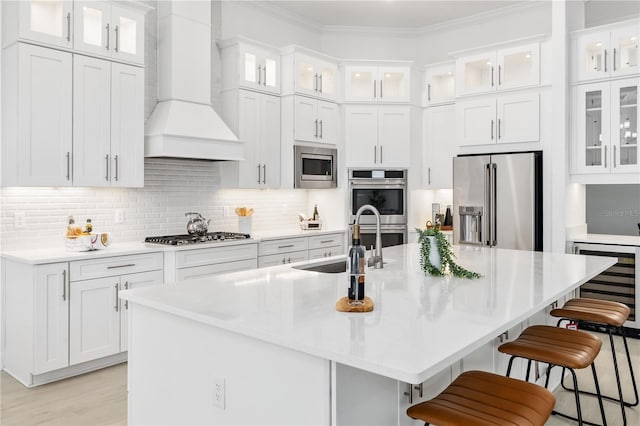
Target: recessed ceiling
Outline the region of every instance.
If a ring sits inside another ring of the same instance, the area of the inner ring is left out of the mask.
[[[426,27],[445,22],[493,11],[518,4],[526,3],[526,1],[510,1],[452,0],[447,1],[423,0],[345,0],[341,1],[333,0],[266,0],[265,3],[320,26],[353,26],[399,28],[411,29]]]

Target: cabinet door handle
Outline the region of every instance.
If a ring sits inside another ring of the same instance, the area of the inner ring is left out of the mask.
[[[319,82],[319,92],[322,93],[323,93],[323,78],[322,74],[319,74],[319,78],[318,76]]]
[[[383,81],[381,78],[380,83],[380,98],[383,98]]]
[[[616,145],[613,145],[613,153],[612,157],[613,163],[613,167],[615,168],[617,167],[616,158]]]
[[[613,70],[615,73],[616,69],[616,48],[613,48]]]
[[[114,269],[127,267],[131,267],[135,266],[135,263],[129,263],[131,264],[113,265],[107,266],[107,269]]]
[[[314,122],[315,127],[315,131],[314,136],[316,139],[318,136],[318,122],[317,118]]]
[[[497,127],[497,131],[498,139],[502,138],[501,137],[501,120],[499,117]]]
[[[491,85],[493,88],[494,84],[494,68],[492,65],[491,70]]]
[[[109,181],[109,154],[105,155],[105,164],[106,168],[105,175],[105,180],[108,181]]]
[[[287,263],[291,263],[291,258],[289,258],[291,257],[287,258]]]
[[[380,150],[380,163],[383,163],[383,147],[381,144],[379,148]]]
[[[257,183],[260,184],[261,180],[261,174],[260,169],[261,171],[260,163],[258,163],[257,168],[257,177],[258,175]]]
[[[374,146],[374,163],[377,163],[377,149],[375,145]]]
[[[71,13],[69,12],[66,17],[67,25],[67,34],[66,39],[69,43],[70,42],[71,26]]]
[[[117,313],[119,310],[119,300],[118,296],[119,288],[119,284],[117,283],[114,285],[115,289],[116,299],[114,307],[114,308]]]
[[[119,27],[120,26],[116,25],[114,30],[115,34],[115,52],[118,52],[119,50]]]
[[[404,395],[407,395],[409,400],[409,404],[413,404],[413,385],[409,383],[408,384],[408,392],[404,392]]]
[[[265,184],[266,184],[266,164],[264,164],[262,165],[263,171],[263,179],[262,183]]]
[[[501,81],[501,65],[498,65],[498,85],[500,86],[502,84]]]
[[[283,258],[281,263],[284,264],[286,263],[286,258]]]
[[[491,140],[495,139],[494,138],[494,120],[491,120],[490,126],[491,132]]]
[[[319,138],[322,139],[323,137],[323,120],[320,120],[319,123],[320,132],[319,133]]]
[[[261,69],[259,65],[258,64],[256,71],[256,81],[260,86],[261,82]]]
[[[428,171],[428,183],[430,186],[431,182],[431,170],[429,166]]]
[[[376,92],[377,88],[376,84],[376,80],[373,80],[373,90],[374,88],[373,93],[374,91],[373,96],[375,99],[377,96]]]
[[[71,167],[70,162],[70,152],[67,152],[66,155],[67,168],[66,177],[67,180],[70,180],[70,171]]]
[[[126,281],[124,285],[124,289],[127,290],[129,289],[129,283]],[[125,300],[125,309],[128,310],[128,300]]]
[[[427,95],[428,99],[426,100],[431,101],[431,87],[430,83],[428,84],[427,85],[427,93],[428,91]]]
[[[318,73],[314,74],[314,91],[317,91],[318,89],[318,74],[316,74]]]
[[[110,48],[110,24],[106,24],[105,28],[106,30],[106,50],[109,50]]]
[[[604,168],[607,168],[607,147],[605,144],[604,149]]]
[[[115,175],[114,177],[116,182],[118,181],[119,177],[119,156],[117,155],[116,154],[114,158],[115,164]]]
[[[605,48],[604,53],[604,71],[606,74],[607,70],[607,51]]]
[[[423,397],[423,383],[419,383],[421,384],[414,386],[414,389],[418,390],[419,399]]]
[[[63,269],[62,273],[63,285],[63,289],[62,300],[65,301],[67,300],[67,271]]]
[[[262,83],[265,87],[266,85],[266,65],[265,65],[262,67],[263,71],[263,83]]]

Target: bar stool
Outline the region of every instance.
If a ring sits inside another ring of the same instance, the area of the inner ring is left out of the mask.
[[[639,400],[637,387],[625,331],[623,326],[630,313],[630,308],[624,304],[605,300],[585,298],[575,298],[566,302],[563,307],[554,309],[550,312],[550,316],[560,318],[557,323],[558,327],[564,321],[578,321],[591,325],[601,326],[605,328],[609,336],[618,391],[619,398],[607,396],[601,397],[619,402],[621,406],[623,421],[627,425],[625,406],[632,407],[638,405]],[[624,401],[613,335],[614,330],[619,330],[623,340],[633,387],[635,402]],[[564,381],[561,382],[564,389],[571,390],[564,385]],[[594,394],[582,390],[581,393]]]
[[[549,417],[555,404],[555,397],[548,390],[534,384],[490,373],[478,371],[468,371],[459,376],[441,393],[433,399],[412,406],[407,409],[407,416],[424,421],[426,425],[432,423],[441,426],[463,426],[512,425],[542,426]]]
[[[552,413],[574,420],[578,420],[579,425],[595,423],[583,422],[581,409],[577,379],[574,369],[581,369],[591,366],[603,422],[603,426],[606,426],[606,419],[595,366],[593,362],[600,350],[602,343],[599,337],[586,332],[571,330],[543,325],[537,325],[526,328],[515,340],[503,344],[498,348],[500,352],[511,355],[506,376],[509,377],[514,359],[518,357],[528,359],[527,375],[528,379],[532,361],[544,362],[548,364],[545,388],[548,388],[550,371],[555,366],[562,366],[572,373],[577,412],[577,418],[556,411]]]

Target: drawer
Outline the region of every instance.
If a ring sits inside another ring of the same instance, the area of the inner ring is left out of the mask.
[[[324,248],[312,249],[309,250],[309,258],[310,260],[339,255],[345,254],[342,245],[338,246]]]
[[[242,260],[252,259],[255,261],[257,257],[257,243],[249,243],[247,244],[225,246],[178,251],[176,253],[176,268],[180,268],[200,266],[231,262]]]
[[[309,250],[328,247],[342,246],[344,238],[344,233],[338,233],[336,234],[327,234],[312,236],[309,237],[308,246]]]
[[[135,273],[157,270],[163,269],[163,252],[150,253],[125,256],[119,256],[70,262],[70,281],[76,281]]]
[[[304,251],[262,256],[258,257],[258,266],[259,268],[286,264],[308,260],[308,251]]]
[[[257,260],[255,257],[251,259],[224,263],[222,263],[179,269],[176,272],[176,277],[177,281],[181,281],[207,277],[223,273],[256,269],[257,265]]]
[[[308,241],[307,237],[300,237],[296,238],[290,238],[266,241],[259,244],[259,254],[260,256],[294,252],[295,251],[306,251],[308,248]]]

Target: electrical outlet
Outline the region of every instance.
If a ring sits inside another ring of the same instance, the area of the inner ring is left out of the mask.
[[[115,224],[120,224],[124,223],[124,210],[122,209],[115,209],[114,212],[114,220]]]
[[[224,206],[223,208],[223,212],[225,217],[230,217],[231,215],[231,210],[230,206]]]
[[[225,378],[214,378],[213,380],[214,386],[213,405],[220,408],[224,410],[225,408]]]
[[[26,226],[26,222],[25,213],[23,212],[15,212],[14,215],[14,228],[17,229],[24,229]]]

